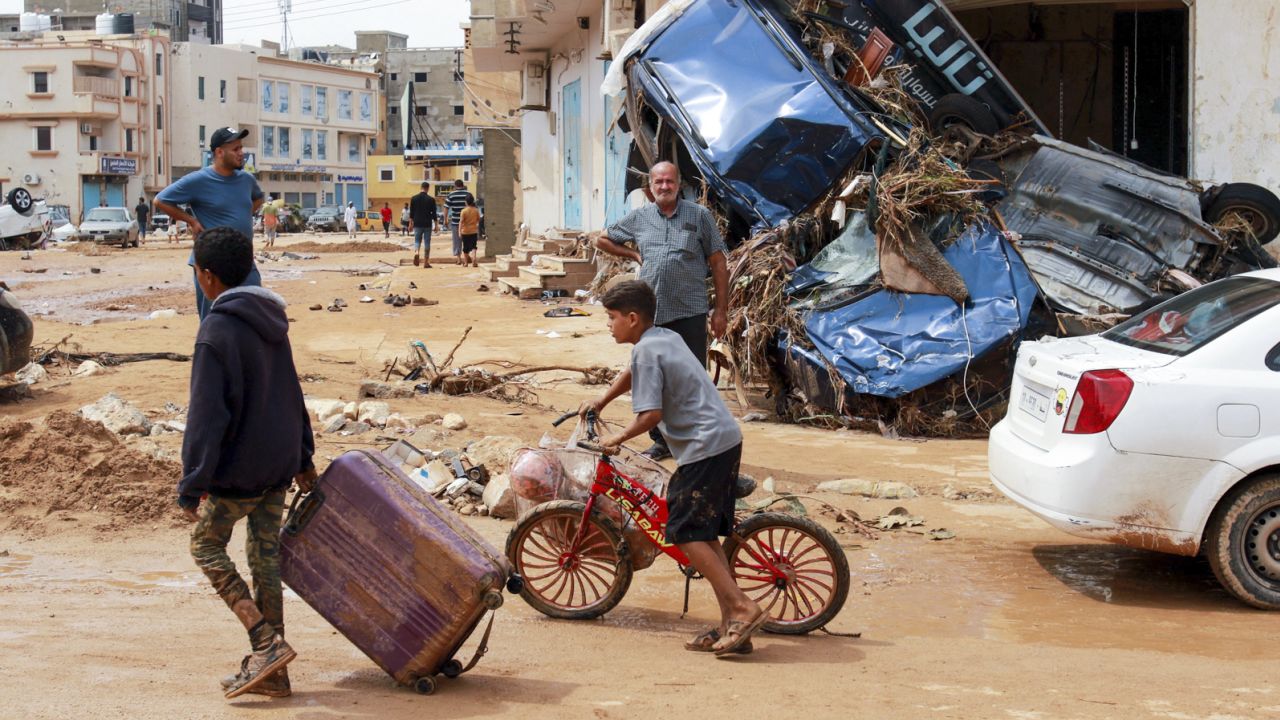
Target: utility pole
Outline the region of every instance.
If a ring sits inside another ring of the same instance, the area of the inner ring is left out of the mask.
[[[278,4],[281,20],[281,44],[282,52],[288,53],[289,48],[288,12],[291,12],[292,0],[278,0]]]

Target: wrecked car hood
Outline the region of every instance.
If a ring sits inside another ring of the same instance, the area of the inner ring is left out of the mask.
[[[999,231],[989,225],[971,228],[942,252],[944,257],[958,271],[971,291],[971,299],[962,306],[945,296],[879,290],[842,308],[813,311],[806,320],[806,331],[818,352],[840,375],[850,391],[894,399],[964,370],[966,364],[1007,340],[1017,337],[1026,325],[1038,291],[1025,264]]]
[[[884,136],[865,115],[871,109],[857,105],[814,60],[785,21],[765,3],[754,0],[700,0],[689,7],[629,60],[628,123],[646,165],[672,156],[662,134],[673,129],[714,192],[750,227],[773,227],[811,206],[840,179],[858,153],[872,140]]]

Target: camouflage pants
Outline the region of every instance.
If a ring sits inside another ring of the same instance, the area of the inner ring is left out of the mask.
[[[201,505],[199,518],[192,532],[190,548],[194,560],[230,609],[242,600],[251,598],[267,622],[283,634],[283,608],[278,539],[283,514],[285,491],[281,489],[255,498],[232,498],[209,496]],[[244,517],[248,518],[246,553],[253,584],[253,594],[226,552],[235,524]]]

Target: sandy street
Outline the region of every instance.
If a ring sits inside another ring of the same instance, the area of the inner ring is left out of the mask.
[[[0,718],[604,718],[733,716],[747,718],[1280,718],[1276,637],[1280,616],[1247,609],[1220,590],[1204,562],[1093,543],[1059,533],[998,495],[986,479],[986,446],[982,441],[920,441],[763,422],[743,424],[745,471],[871,519],[902,505],[925,523],[870,538],[841,532],[853,577],[849,600],[830,630],[862,637],[758,635],[753,655],[722,660],[685,651],[682,642],[709,624],[717,611],[709,586],[695,582],[689,616],[680,618],[684,576],[665,557],[637,576],[621,605],[599,621],[548,620],[512,595],[498,613],[488,654],[473,671],[426,698],[398,686],[292,593],[285,593],[289,639],[300,655],[290,668],[295,695],[279,701],[252,695],[225,702],[217,684],[247,650],[244,634],[187,554],[187,528],[171,503],[180,433],[124,440],[98,436],[66,415],[112,391],[158,421],[186,404],[190,364],[161,360],[127,364],[84,378],[56,366],[28,400],[0,410]],[[315,259],[259,262],[265,283],[288,299],[294,355],[308,397],[355,399],[361,379],[376,377],[417,338],[439,359],[471,325],[454,365],[500,360],[534,364],[622,366],[629,353],[606,334],[602,307],[584,305],[591,317],[544,318],[548,305],[477,290],[483,273],[441,264],[430,270],[397,264],[407,250],[336,252],[341,237],[281,236],[275,253],[301,241]],[[138,249],[0,253],[0,273],[36,320],[36,344],[114,353],[190,352],[197,327],[186,256],[190,247],[151,240]],[[543,373],[522,388],[526,401],[432,395],[387,401],[408,418],[457,411],[469,422],[463,431],[435,430],[433,450],[456,448],[488,435],[512,435],[535,445],[554,417],[601,391],[572,373]],[[921,497],[894,501],[812,491],[819,482],[841,478],[900,481],[915,487]],[[317,438],[317,466],[353,447],[384,447],[389,431]],[[478,516],[467,520],[499,548],[513,523]],[[437,305],[394,308],[380,301],[387,291],[439,300]],[[810,501],[810,515],[835,531],[837,524]],[[605,416],[622,421],[629,407],[620,401]],[[341,313],[307,308],[345,299]],[[924,533],[943,527],[956,535],[937,542]],[[390,290],[358,288],[390,277]],[[233,542],[233,557],[243,559],[242,533]],[[170,307],[177,317],[147,318]]]

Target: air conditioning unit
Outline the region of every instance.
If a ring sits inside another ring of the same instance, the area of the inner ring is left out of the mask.
[[[547,69],[545,63],[540,61],[527,61],[523,63],[521,74],[521,109],[542,110],[547,110]]]
[[[41,181],[40,175],[33,173],[28,173],[23,175],[23,183],[26,185],[39,185]]]
[[[634,32],[636,28],[635,17],[635,5],[634,0],[607,0],[604,11],[603,34],[603,42],[605,50],[610,58],[618,56],[624,43]]]
[[[88,135],[93,133],[93,125],[89,123],[80,123],[80,133]]]

